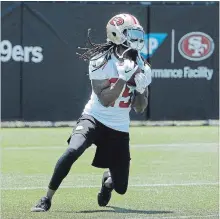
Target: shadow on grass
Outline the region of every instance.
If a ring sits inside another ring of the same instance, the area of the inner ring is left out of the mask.
[[[63,213],[101,213],[105,212],[112,213],[128,213],[126,214],[130,213],[143,214],[170,214],[174,212],[172,211],[165,211],[149,210],[138,210],[122,208],[113,206],[106,206],[106,208],[111,208],[111,210],[104,209],[102,210],[93,210],[77,211],[63,211]],[[61,211],[57,211],[55,212],[59,212]]]

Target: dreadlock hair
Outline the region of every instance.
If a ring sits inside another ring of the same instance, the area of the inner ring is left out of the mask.
[[[76,54],[79,55],[79,58],[84,60],[85,61],[93,61],[97,60],[102,57],[105,56],[105,57],[102,63],[101,62],[99,66],[97,66],[97,69],[100,68],[107,63],[107,62],[110,58],[111,54],[114,52],[118,45],[115,44],[110,41],[106,42],[107,43],[97,44],[92,42],[90,36],[91,29],[88,29],[88,33],[87,36],[88,42],[91,47],[86,47],[84,48],[78,47],[78,49],[85,51],[81,54],[77,52]],[[138,53],[136,50],[130,49],[125,55],[125,57],[134,61],[135,62],[138,55]],[[147,64],[150,66],[148,62],[144,62]],[[123,45],[121,45],[121,46],[127,48]],[[95,56],[100,55],[97,57]],[[125,43],[126,45],[126,42]]]
[[[79,55],[79,58],[84,60],[85,61],[90,61],[90,60],[94,61],[100,58],[101,57],[105,56],[105,58],[103,64],[102,62],[100,67],[104,65],[110,57],[111,53],[112,55],[113,50],[117,45],[111,42],[110,41],[105,43],[99,44],[93,43],[91,40],[90,35],[91,29],[88,29],[88,37],[87,35],[88,42],[91,47],[89,48],[83,48],[79,47],[77,48],[84,51],[82,54],[78,53],[75,54]],[[100,54],[100,56],[98,57],[94,57],[98,55]]]

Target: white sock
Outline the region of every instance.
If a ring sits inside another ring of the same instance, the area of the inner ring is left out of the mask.
[[[112,188],[112,179],[113,178],[109,177],[108,178],[105,182],[105,186],[108,188]]]
[[[48,189],[47,193],[47,197],[51,200],[56,191],[49,189]]]

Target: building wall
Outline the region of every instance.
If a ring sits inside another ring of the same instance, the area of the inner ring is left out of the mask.
[[[123,12],[130,13],[138,17],[146,32],[146,46],[149,48],[142,53],[152,66],[153,72],[153,82],[150,89],[149,107],[143,115],[137,115],[132,111],[131,118],[135,120],[183,120],[218,119],[219,53],[218,5],[164,5],[160,4],[154,5],[128,4],[121,3],[113,4],[88,4],[73,2],[15,2],[2,2],[1,6],[2,18],[1,60],[2,96],[2,120],[24,120],[31,121],[44,120],[48,121],[71,120],[77,120],[90,96],[91,90],[88,74],[88,64],[78,58],[76,54],[78,46],[85,46],[87,39],[87,29],[92,28],[92,38],[95,43],[105,42],[106,38],[105,27],[108,20],[116,14]]]

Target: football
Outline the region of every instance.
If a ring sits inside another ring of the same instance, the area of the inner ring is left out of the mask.
[[[142,72],[142,70],[138,67],[137,69],[132,76],[127,82],[128,85],[130,86],[134,86],[135,88],[136,84],[134,79],[135,77],[135,75]]]

